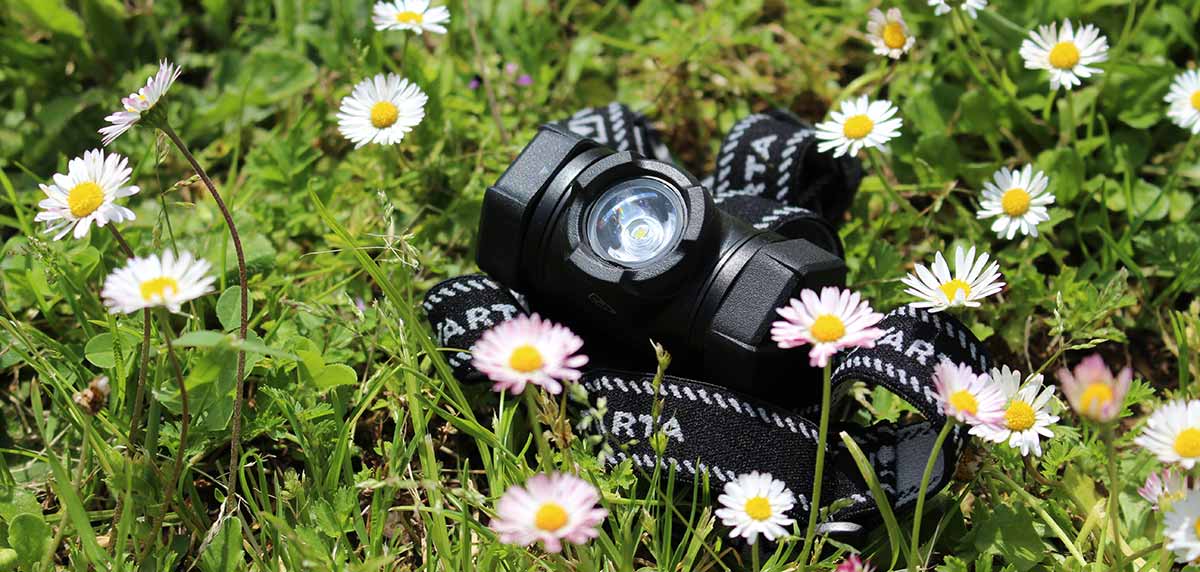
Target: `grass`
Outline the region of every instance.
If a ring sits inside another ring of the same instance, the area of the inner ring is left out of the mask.
[[[929,500],[916,556],[907,548],[912,515],[900,514],[854,546],[883,568],[916,559],[934,570],[1169,570],[1161,518],[1135,492],[1157,461],[1132,443],[1146,415],[1162,400],[1197,396],[1200,260],[1195,191],[1200,179],[1194,139],[1166,119],[1162,100],[1173,75],[1194,64],[1200,2],[1011,1],[991,6],[976,19],[936,15],[920,0],[899,3],[918,38],[915,49],[898,63],[873,55],[864,38],[868,1],[811,5],[773,0],[715,0],[708,2],[452,1],[448,35],[379,33],[369,27],[370,2],[11,0],[0,7],[0,167],[0,285],[0,569],[224,570],[736,570],[753,566],[712,514],[716,489],[678,486],[665,466],[646,476],[627,466],[602,471],[592,446],[557,420],[559,402],[536,396],[555,454],[601,488],[610,515],[599,539],[557,555],[500,544],[487,526],[500,493],[539,470],[522,403],[453,381],[418,308],[423,291],[442,278],[471,271],[480,198],[541,122],[617,99],[654,118],[683,165],[698,175],[711,170],[720,138],[736,119],[769,106],[785,107],[814,122],[852,94],[888,98],[900,108],[903,135],[878,155],[842,230],[852,285],[883,310],[911,301],[898,281],[912,265],[961,243],[982,245],[999,260],[1008,288],[981,308],[958,314],[1004,364],[1049,373],[1097,350],[1113,365],[1131,363],[1137,378],[1115,434],[1078,420],[1066,407],[1043,456],[1027,464],[1007,447],[973,446],[954,486]],[[248,339],[237,341],[238,265],[222,216],[182,155],[151,128],[136,128],[111,147],[129,158],[142,193],[126,201],[138,218],[120,229],[138,254],[182,247],[213,261],[218,293],[186,305],[187,316],[155,318],[147,380],[151,398],[140,433],[131,428],[143,324],[141,314],[111,317],[97,296],[104,277],[127,258],[109,233],[94,229],[85,240],[49,241],[34,222],[42,183],[100,140],[95,129],[165,56],[186,69],[165,100],[171,122],[219,187],[242,234],[250,293]],[[336,131],[336,106],[356,81],[382,71],[400,72],[430,94],[424,121],[400,145],[355,149]],[[1103,74],[1073,91],[1051,94],[1045,73],[1024,69],[1017,49],[1030,28],[1065,17],[1097,24],[1113,46]],[[999,240],[975,215],[981,186],[997,168],[1027,163],[1047,172],[1057,201],[1038,238]],[[240,511],[223,519],[238,350],[246,351],[247,395],[237,473]],[[886,393],[859,391],[852,422],[909,419],[915,413]],[[190,433],[180,449],[181,398],[164,339],[173,328],[191,413]],[[758,562],[763,570],[799,570],[800,531]],[[94,416],[72,400],[98,375],[108,376],[113,392]],[[819,537],[817,569],[832,569],[850,547]],[[532,86],[518,86],[507,62],[532,76]],[[174,491],[166,490],[178,455],[184,463]],[[467,87],[477,73],[489,90]]]

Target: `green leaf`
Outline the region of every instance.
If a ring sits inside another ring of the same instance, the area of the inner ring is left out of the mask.
[[[216,311],[219,320],[225,331],[234,331],[240,328],[240,286],[231,286],[222,293],[217,302]],[[249,297],[247,305],[247,316],[251,315],[253,311],[253,297]]]
[[[1036,531],[1033,515],[1022,505],[1001,504],[992,508],[988,518],[979,524],[976,530],[975,547],[981,552],[993,551],[999,554],[1018,572],[1025,572],[1039,563],[1050,551]]]
[[[40,561],[45,553],[51,534],[51,529],[44,521],[40,515],[34,515],[26,513],[17,516],[9,522],[8,531],[8,542],[10,547],[16,551],[19,561],[23,563],[30,564]]]
[[[220,529],[201,555],[199,564],[199,568],[205,572],[236,572],[242,569],[244,560],[242,542],[241,520],[237,518],[227,518]]]
[[[20,514],[29,514],[42,515],[41,507],[34,494],[24,489],[13,487],[0,488],[0,521],[9,522]]]
[[[85,358],[94,365],[101,368],[114,368],[116,363],[113,336],[109,333],[103,333],[95,335],[86,343],[84,350]],[[121,348],[123,356],[127,355],[132,356],[139,343],[139,339],[134,335],[122,332],[121,337]]]
[[[55,33],[64,34],[77,37],[83,37],[83,23],[77,14],[67,6],[65,0],[16,0],[9,4],[32,19],[35,24]]]
[[[325,390],[338,386],[345,385],[353,385],[357,383],[357,376],[354,370],[348,366],[343,364],[333,364],[325,367],[314,377],[314,381],[318,388]]]
[[[206,330],[199,330],[185,333],[174,340],[172,345],[176,347],[185,347],[208,348],[214,347],[228,341],[229,337],[225,334],[218,332]]]
[[[0,548],[0,571],[15,570],[19,560],[17,552],[10,548]]]

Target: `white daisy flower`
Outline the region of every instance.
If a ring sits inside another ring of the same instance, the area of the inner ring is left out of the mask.
[[[819,295],[811,289],[804,289],[801,293],[800,300],[790,299],[789,306],[775,310],[783,319],[773,323],[771,331],[772,339],[782,348],[790,348],[811,344],[810,363],[813,367],[825,367],[832,356],[842,349],[850,347],[874,347],[874,341],[884,333],[874,325],[884,318],[882,314],[873,311],[869,304],[858,293],[833,287],[824,287]]]
[[[963,0],[959,3],[959,7],[963,10],[973,19],[977,19],[977,12],[984,9],[988,4],[988,0]],[[928,0],[928,5],[935,8],[935,15],[943,15],[950,12],[952,8],[947,0]]]
[[[1005,398],[998,385],[993,383],[988,374],[976,374],[967,363],[955,364],[946,358],[934,368],[934,380],[937,398],[946,416],[973,425],[985,425],[995,429],[1003,428],[1005,415]]]
[[[723,507],[715,512],[725,525],[732,527],[731,537],[745,537],[749,544],[754,544],[760,533],[770,542],[788,533],[786,528],[796,521],[786,515],[795,506],[795,497],[782,481],[775,479],[768,473],[754,472],[738,475],[736,479],[725,484],[724,493],[717,498]]]
[[[38,204],[41,210],[34,220],[47,223],[45,233],[57,232],[53,240],[59,240],[73,230],[74,238],[82,238],[87,235],[93,222],[101,228],[110,222],[117,223],[135,219],[133,211],[115,203],[115,199],[135,195],[140,189],[135,185],[127,185],[131,172],[126,158],[116,153],[106,155],[102,150],[93,149],[69,161],[67,174],[54,174],[51,185],[38,185],[47,197]]]
[[[1189,476],[1175,467],[1168,467],[1159,471],[1153,472],[1147,477],[1143,486],[1138,489],[1139,495],[1152,504],[1153,510],[1159,510],[1183,498],[1189,489]]]
[[[942,254],[937,251],[932,270],[921,264],[916,265],[914,272],[907,275],[902,281],[907,287],[906,292],[923,300],[911,305],[920,308],[929,308],[933,313],[957,306],[978,307],[982,299],[1000,291],[1005,284],[999,280],[1001,276],[998,263],[994,262],[988,265],[989,255],[982,252],[977,260],[974,245],[965,253],[959,245],[955,252],[955,266],[953,277]]]
[[[1150,416],[1142,432],[1133,442],[1149,451],[1164,463],[1176,463],[1188,470],[1192,469],[1200,458],[1200,400],[1185,401],[1177,400],[1160,406]]]
[[[1085,25],[1075,32],[1069,19],[1064,21],[1060,31],[1055,23],[1039,26],[1037,32],[1030,32],[1030,37],[1022,42],[1020,53],[1024,60],[1026,69],[1037,70],[1042,69],[1049,70],[1052,90],[1057,90],[1060,86],[1068,90],[1081,84],[1081,78],[1088,78],[1103,72],[1098,68],[1092,67],[1092,64],[1106,61],[1108,48],[1107,40],[1094,25]]]
[[[1166,513],[1164,520],[1164,534],[1167,548],[1174,552],[1177,562],[1184,563],[1196,561],[1200,556],[1200,491],[1193,489],[1188,491],[1182,501],[1174,503]]]
[[[1011,241],[1018,231],[1027,236],[1037,236],[1037,225],[1050,219],[1047,206],[1054,203],[1056,197],[1047,191],[1048,179],[1043,172],[1034,170],[1032,165],[1026,165],[1023,169],[1013,170],[1005,167],[994,173],[993,181],[985,182],[981,207],[977,214],[978,219],[998,217],[990,228],[999,235]]]
[[[210,264],[202,259],[196,259],[188,252],[184,252],[177,258],[169,249],[162,256],[152,255],[145,258],[132,258],[125,267],[114,271],[106,279],[101,295],[110,312],[126,314],[150,307],[165,307],[172,312],[179,313],[183,304],[213,291],[214,278],[209,275]]]
[[[427,32],[445,34],[447,30],[445,26],[450,20],[449,10],[445,6],[430,7],[429,0],[396,0],[390,2],[386,1],[378,2],[374,5],[372,19],[375,25],[376,30],[382,31],[389,30],[408,30],[420,34]]]
[[[1020,372],[1003,365],[1002,369],[992,368],[991,378],[1006,400],[1003,422],[999,427],[991,427],[983,425],[973,426],[969,433],[995,443],[1007,443],[1010,447],[1020,450],[1022,456],[1028,456],[1031,452],[1036,456],[1041,456],[1042,452],[1040,441],[1041,437],[1052,438],[1054,433],[1048,427],[1058,421],[1059,417],[1050,413],[1049,403],[1054,391],[1054,386],[1043,386],[1044,376],[1036,373],[1022,388]]]
[[[473,366],[493,381],[493,391],[507,390],[514,394],[521,394],[528,382],[542,387],[552,394],[558,394],[563,390],[559,380],[577,380],[581,375],[579,369],[588,362],[587,356],[575,353],[581,349],[583,341],[566,327],[540,318],[537,314],[520,316],[502,323],[485,332],[472,348]]]
[[[864,148],[878,148],[897,136],[902,125],[902,119],[895,116],[898,110],[889,101],[883,100],[871,102],[866,95],[843,102],[839,111],[830,112],[831,120],[817,124],[817,136],[821,141],[817,149],[822,153],[834,148],[834,158],[847,154],[854,155]]]
[[[893,59],[898,59],[910,50],[916,39],[911,35],[908,27],[899,9],[894,7],[889,9],[886,15],[878,9],[874,9],[869,13],[868,32],[868,40],[874,46],[876,54],[886,56]]]
[[[1169,104],[1168,115],[1174,124],[1184,129],[1190,130],[1192,134],[1200,134],[1200,71],[1190,70],[1175,76],[1168,94],[1164,98],[1165,102]]]
[[[148,78],[145,86],[122,100],[124,109],[110,115],[105,118],[111,125],[102,128],[98,131],[103,136],[102,143],[106,146],[132,127],[141,119],[143,114],[151,109],[168,90],[181,73],[181,68],[163,59],[156,74]]]
[[[502,543],[525,546],[541,541],[548,552],[557,553],[561,551],[563,540],[578,545],[598,536],[598,527],[607,515],[607,510],[595,507],[601,497],[596,487],[577,476],[563,473],[552,473],[532,476],[523,487],[518,485],[511,486],[498,501],[496,509],[497,516],[490,524]]]
[[[421,122],[424,116],[424,106],[429,98],[414,84],[396,74],[380,74],[362,81],[355,86],[352,93],[343,98],[337,115],[340,133],[360,148],[370,143],[390,145],[400,142],[406,134]]]

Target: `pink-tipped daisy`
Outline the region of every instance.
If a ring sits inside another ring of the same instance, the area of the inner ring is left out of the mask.
[[[47,223],[46,233],[56,233],[53,240],[59,240],[72,231],[75,238],[82,238],[87,235],[93,222],[100,228],[111,222],[116,223],[135,219],[135,214],[130,209],[116,204],[115,199],[131,196],[139,192],[139,186],[127,184],[131,173],[127,159],[115,153],[106,155],[101,149],[86,151],[83,156],[69,161],[67,174],[55,174],[51,185],[38,185],[47,197],[38,204],[41,210],[34,220]]]
[[[1004,424],[1005,408],[1006,400],[998,385],[993,382],[988,374],[976,374],[966,363],[956,364],[948,360],[943,360],[934,369],[934,382],[936,390],[936,396],[946,416],[974,426],[982,425],[996,429],[1002,428]]]
[[[1115,420],[1120,413],[1124,404],[1124,400],[1132,381],[1132,369],[1124,368],[1115,378],[1100,354],[1093,354],[1083,359],[1073,370],[1062,368],[1057,372],[1057,376],[1072,408],[1082,417],[1101,423]]]
[[[596,487],[579,477],[564,473],[536,474],[523,486],[515,485],[510,487],[497,503],[496,516],[489,525],[499,536],[501,543],[525,546],[541,541],[548,552],[557,553],[561,551],[563,540],[578,545],[598,536],[598,527],[607,515],[607,510],[596,506],[601,497]]]
[[[873,572],[875,569],[869,561],[862,559],[858,554],[852,554],[846,558],[843,562],[838,565],[834,572]]]
[[[113,113],[104,119],[111,124],[100,129],[99,133],[103,136],[102,143],[106,146],[131,128],[142,118],[143,114],[151,109],[167,91],[179,76],[181,72],[181,68],[165,59],[160,61],[158,73],[148,78],[145,86],[122,100],[123,110]]]
[[[1139,495],[1152,504],[1153,510],[1160,510],[1171,503],[1182,499],[1188,491],[1189,479],[1187,475],[1175,467],[1169,467],[1159,471],[1153,472],[1147,477],[1143,486],[1138,489]]]
[[[761,533],[769,542],[787,534],[787,527],[793,525],[796,520],[786,515],[795,505],[795,495],[788,489],[783,481],[773,478],[770,474],[754,471],[750,473],[738,475],[736,479],[725,484],[723,493],[718,499],[723,508],[717,510],[715,514],[727,526],[733,527],[729,535],[734,538],[745,537],[749,544],[754,544]]]
[[[581,375],[579,369],[587,363],[588,357],[578,353],[584,342],[566,327],[540,318],[537,314],[520,316],[502,323],[484,333],[472,349],[473,366],[493,381],[493,389],[497,391],[507,390],[514,394],[521,394],[528,382],[542,387],[552,394],[558,394],[563,390],[559,380],[577,380]]]
[[[850,347],[873,347],[875,340],[885,333],[874,326],[883,318],[882,314],[873,311],[869,304],[858,293],[833,287],[824,287],[819,294],[810,289],[802,290],[799,300],[791,298],[789,306],[775,310],[785,319],[773,322],[771,331],[772,339],[782,348],[791,348],[809,344],[813,346],[809,354],[810,364],[815,367],[826,367],[832,356],[842,349]]]

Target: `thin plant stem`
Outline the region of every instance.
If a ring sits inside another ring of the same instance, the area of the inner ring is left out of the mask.
[[[883,167],[885,161],[881,152],[876,149],[871,149],[867,152],[871,160],[871,164],[885,191],[889,198],[898,205],[903,210],[912,214],[918,214],[916,208],[899,194],[891,184]]]
[[[533,433],[540,457],[539,466],[546,465],[552,462],[551,451],[539,419],[539,408],[537,402],[534,388],[527,388],[523,395],[528,411],[530,428]]]
[[[758,542],[752,545],[751,557],[752,561],[752,569],[756,572],[761,571],[760,546]]]
[[[910,545],[909,561],[909,572],[916,572],[921,561],[920,552],[920,533],[924,507],[929,482],[936,461],[948,436],[955,425],[955,420],[947,418],[935,441],[926,463],[921,480],[916,501]]]
[[[828,430],[831,401],[831,364],[826,364],[823,370],[822,400],[818,434],[818,448],[816,453],[815,470],[809,515],[804,542],[798,561],[802,567],[807,567],[813,545],[820,508],[825,454],[828,442]]]
[[[1120,558],[1119,538],[1120,534],[1119,517],[1119,494],[1120,488],[1115,443],[1115,436],[1111,422],[1102,429],[1102,438],[1106,444],[1108,461],[1107,466],[1109,481],[1109,493],[1107,519],[1109,524],[1108,529],[1112,532],[1111,540],[1114,547],[1114,558]],[[1102,562],[1103,558],[1099,557],[1096,562]],[[1100,553],[1103,554],[1103,547]]]
[[[175,456],[173,468],[164,491],[166,495],[163,508],[151,529],[155,539],[171,508],[180,476],[182,472],[187,439],[190,423],[190,414],[188,394],[182,370],[173,347],[174,333],[169,321],[169,315],[163,312],[160,316],[160,331],[163,336],[167,351],[168,358],[175,376],[180,394],[181,410],[181,417],[178,448]],[[150,540],[143,549],[144,553],[154,544]]]
[[[1062,528],[1044,509],[1041,502],[1008,476],[998,471],[991,474],[1002,482],[1023,500],[1030,509],[1034,510],[1060,541],[1066,546],[1068,550],[1081,566],[1086,566],[1087,562],[1078,548]]]
[[[169,124],[163,121],[160,128],[185,157],[193,169],[208,189],[225,221],[233,243],[238,266],[240,293],[240,311],[239,340],[246,340],[248,328],[248,298],[247,273],[242,243],[231,213],[211,179]],[[242,422],[242,410],[244,394],[245,352],[239,348],[237,358],[234,405],[231,420],[230,458],[228,475],[226,481],[226,497],[224,510],[230,511],[235,501],[239,459]]]

